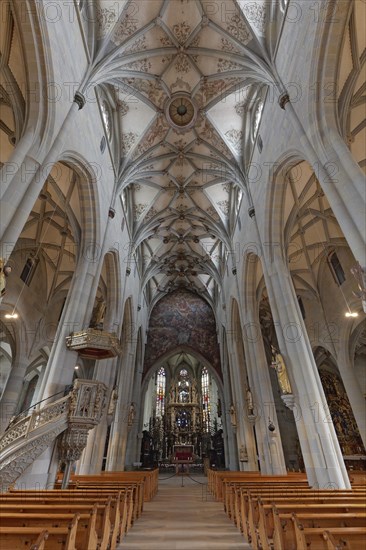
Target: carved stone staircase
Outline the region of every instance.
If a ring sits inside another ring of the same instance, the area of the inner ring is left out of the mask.
[[[5,492],[44,451],[50,446],[61,433],[58,443],[60,460],[66,463],[66,471],[70,471],[72,463],[79,458],[86,444],[89,430],[98,424],[105,409],[107,388],[104,384],[97,381],[77,379],[70,393],[64,397],[32,412],[27,416],[18,417],[8,428],[0,440],[0,479],[1,491]],[[67,483],[67,475],[64,482]]]

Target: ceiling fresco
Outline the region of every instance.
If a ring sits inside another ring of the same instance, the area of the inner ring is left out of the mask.
[[[218,343],[215,318],[211,308],[203,298],[185,289],[179,289],[163,297],[154,307],[151,314],[144,363],[144,376],[152,366],[156,366],[157,362],[167,358],[177,353],[193,355],[196,359],[202,358],[215,369],[216,373],[221,377],[221,368],[219,347]]]

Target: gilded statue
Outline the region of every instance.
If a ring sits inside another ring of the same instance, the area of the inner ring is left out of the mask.
[[[0,258],[0,301],[4,295],[6,291],[6,277],[10,274],[11,270],[11,267],[7,265],[6,264],[3,259],[4,258]]]
[[[272,358],[273,356],[272,366],[276,371],[279,384],[282,394],[292,394],[292,389],[288,377],[287,370],[282,356],[272,345]]]

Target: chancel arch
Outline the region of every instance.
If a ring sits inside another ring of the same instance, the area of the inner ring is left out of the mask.
[[[159,360],[147,373],[142,388],[143,402],[142,431],[143,435],[140,460],[145,467],[153,463],[161,463],[163,468],[167,468],[177,458],[176,454],[186,449],[190,454],[193,463],[200,469],[205,461],[221,468],[225,466],[223,411],[225,404],[222,385],[217,373],[202,355],[178,346],[178,348]]]

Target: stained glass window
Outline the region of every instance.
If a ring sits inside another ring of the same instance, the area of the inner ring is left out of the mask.
[[[161,417],[164,415],[165,405],[165,397],[166,379],[166,375],[165,370],[162,366],[158,372],[156,382],[157,387],[156,402],[156,417]]]
[[[210,432],[211,423],[210,420],[210,408],[211,410],[209,387],[209,375],[208,371],[205,366],[202,371],[201,377],[202,399],[202,408],[203,412],[202,421],[203,431]]]

